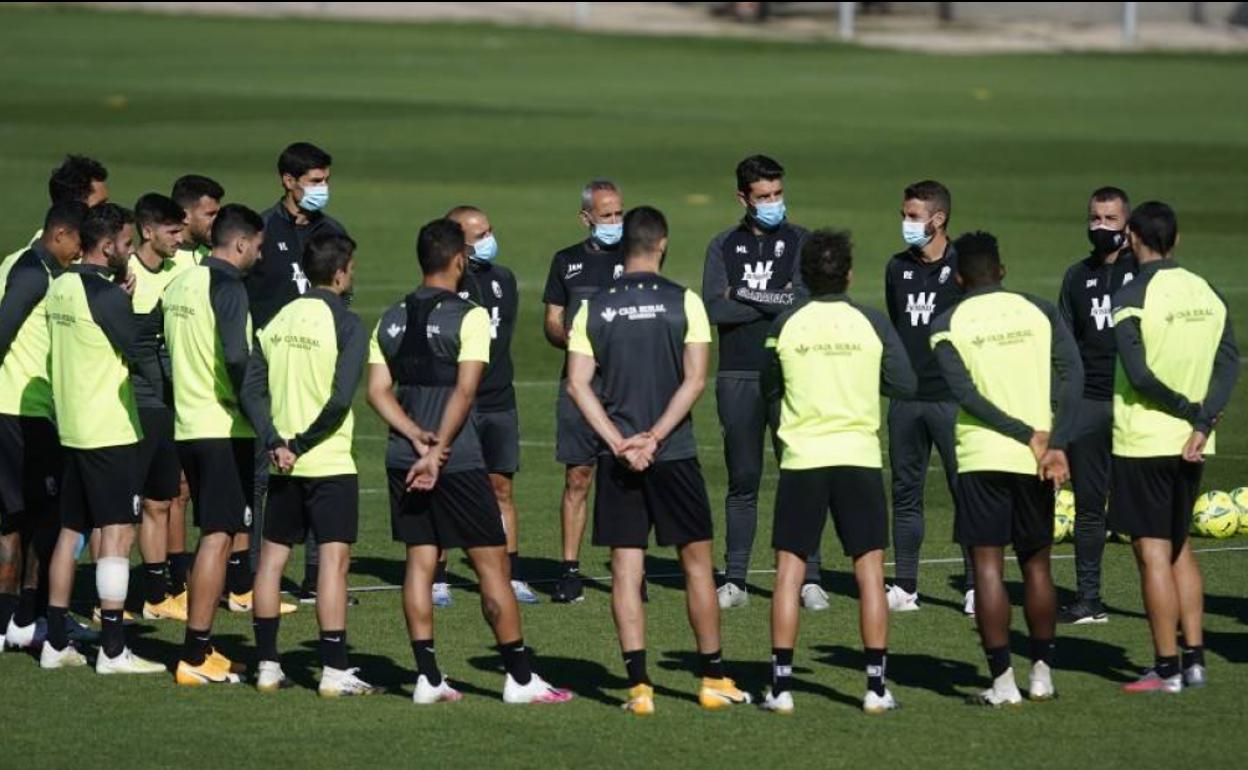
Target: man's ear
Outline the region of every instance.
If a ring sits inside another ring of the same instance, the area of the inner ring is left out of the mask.
[[[852,285],[854,278],[854,272],[852,268],[847,272],[846,283],[846,291]]]
[[[582,224],[586,227],[592,227],[592,223],[590,219],[589,214],[586,210],[583,209],[578,212],[578,218]]]
[[[749,203],[746,196],[744,192],[737,190],[736,197],[741,206],[748,209]]]
[[[999,267],[998,274],[998,282],[1003,281],[1006,275],[1006,267],[1004,263],[1001,263]]]
[[[298,186],[298,182],[296,178],[289,174],[282,174],[281,177],[282,185],[286,191],[292,191]]]

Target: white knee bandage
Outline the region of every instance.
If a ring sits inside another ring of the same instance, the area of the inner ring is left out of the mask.
[[[97,560],[96,571],[96,578],[97,592],[101,601],[124,602],[127,596],[129,575],[129,560],[123,557],[103,557]]]

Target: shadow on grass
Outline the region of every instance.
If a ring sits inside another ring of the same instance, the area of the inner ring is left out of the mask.
[[[962,701],[969,695],[968,688],[979,688],[988,686],[990,682],[985,674],[967,662],[939,658],[924,654],[889,653],[887,658],[887,678],[899,686],[927,690],[938,695]],[[816,662],[862,672],[865,679],[865,657],[862,650],[839,645],[819,645],[814,648],[820,655]],[[861,706],[860,700],[853,699],[854,705]]]

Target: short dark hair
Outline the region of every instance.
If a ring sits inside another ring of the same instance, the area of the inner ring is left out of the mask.
[[[755,182],[764,180],[771,181],[782,179],[785,174],[785,170],[779,162],[766,155],[757,154],[747,157],[736,166],[737,189],[743,193],[748,193],[751,185]]]
[[[1116,200],[1121,201],[1128,214],[1130,213],[1130,201],[1127,193],[1121,188],[1114,186],[1103,186],[1093,191],[1090,197],[1090,202],[1108,202]]]
[[[946,186],[936,180],[924,180],[912,184],[906,187],[903,193],[903,201],[918,200],[926,203],[933,214],[941,212],[946,213],[946,220],[944,226],[947,229],[951,216],[951,194]]]
[[[277,167],[279,174],[291,176],[297,178],[314,169],[327,168],[332,164],[332,158],[330,154],[322,149],[310,143],[304,142],[296,142],[285,148],[279,157]]]
[[[134,216],[138,227],[183,224],[186,215],[182,207],[175,203],[173,199],[155,192],[149,192],[139,198],[134,207]]]
[[[982,286],[994,283],[999,279],[1001,264],[997,237],[985,231],[973,231],[961,235],[953,243],[953,248],[957,256],[958,272],[965,284],[971,287]]]
[[[1176,214],[1170,206],[1162,202],[1148,200],[1133,211],[1128,221],[1128,229],[1148,248],[1160,254],[1165,255],[1173,251],[1178,235],[1178,226]]]
[[[211,239],[213,248],[223,246],[239,237],[251,237],[264,230],[264,221],[255,211],[244,205],[235,203],[231,203],[222,207],[214,220],[211,231]]]
[[[445,218],[430,221],[420,229],[417,239],[417,255],[422,272],[427,275],[441,273],[447,269],[456,255],[465,252],[466,246],[464,233],[458,222]]]
[[[53,204],[65,201],[86,201],[91,193],[92,183],[96,181],[106,181],[108,176],[106,168],[98,161],[85,156],[71,154],[66,156],[60,165],[52,171],[49,180],[49,196]]]
[[[668,223],[662,212],[651,206],[639,206],[628,211],[623,219],[622,251],[626,255],[651,252],[657,249],[660,242],[668,236]]]
[[[49,233],[58,227],[62,227],[70,231],[77,232],[81,231],[83,221],[89,209],[85,202],[77,200],[67,200],[52,204],[45,216],[43,227],[44,233]]]
[[[322,233],[312,237],[306,245],[302,259],[304,273],[314,286],[327,286],[332,284],[334,276],[338,271],[345,269],[352,259],[356,248],[356,242],[348,236],[334,233]]]
[[[133,224],[135,220],[134,215],[131,211],[117,204],[109,202],[98,205],[90,209],[84,217],[80,228],[82,252],[89,252],[105,240],[116,237],[127,224]]]
[[[460,216],[465,216],[473,214],[484,214],[483,210],[475,205],[467,204],[461,204],[453,207],[445,214],[445,218],[450,219]]]
[[[800,272],[803,281],[813,295],[843,293],[848,286],[849,276],[853,263],[851,234],[848,230],[820,229],[810,234],[803,244],[800,257]]]
[[[195,174],[190,174],[179,177],[173,184],[170,197],[183,209],[188,209],[196,204],[203,197],[208,197],[219,202],[225,196],[225,190],[218,182],[206,176]]]

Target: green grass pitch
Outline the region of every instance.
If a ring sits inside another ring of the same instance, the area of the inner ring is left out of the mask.
[[[1230,301],[1239,339],[1248,341],[1248,283],[1244,271],[1244,193],[1248,183],[1248,57],[1195,55],[925,56],[832,46],[594,36],[538,30],[154,17],[10,9],[0,14],[0,243],[5,253],[24,244],[46,210],[46,174],[65,152],[84,152],[106,161],[114,198],[127,203],[189,171],[222,180],[230,199],[263,208],[278,197],[275,156],[286,143],[307,138],[335,156],[332,212],[360,242],[357,309],[369,323],[418,279],[412,244],[417,226],[461,202],[479,203],[493,216],[504,261],[520,276],[523,308],[515,348],[525,452],[517,486],[525,569],[536,580],[555,574],[561,470],[553,461],[553,400],[560,356],[542,339],[540,293],[551,253],[584,236],[576,221],[579,185],[597,174],[619,179],[628,205],[650,203],[666,211],[673,226],[668,273],[697,287],[706,242],[737,217],[732,169],[742,155],[764,150],[785,162],[791,217],[801,225],[851,227],[858,247],[853,295],[880,306],[884,260],[899,247],[899,192],[910,180],[939,177],[955,192],[954,231],[986,227],[1001,236],[1011,286],[1053,298],[1066,265],[1087,252],[1082,220],[1087,193],[1099,184],[1121,184],[1138,200],[1164,198],[1180,213],[1182,261],[1211,279]],[[693,703],[692,644],[677,580],[651,589],[649,647],[659,696],[657,717],[639,722],[619,713],[623,676],[603,582],[578,606],[525,608],[525,631],[546,677],[577,690],[579,701],[554,710],[507,708],[499,700],[502,679],[471,587],[457,588],[455,607],[437,612],[440,663],[469,696],[460,705],[417,710],[407,698],[414,673],[395,590],[367,591],[349,617],[354,663],[389,692],[358,702],[318,702],[314,614],[306,609],[282,622],[285,667],[302,687],[270,698],[249,688],[179,691],[167,677],[104,680],[87,671],[41,673],[26,655],[0,655],[0,765],[34,767],[100,762],[151,765],[452,766],[757,765],[1030,766],[1087,761],[1103,766],[1155,765],[1162,757],[1200,767],[1241,765],[1248,738],[1241,726],[1248,687],[1248,541],[1199,541],[1206,578],[1211,687],[1174,698],[1128,698],[1116,688],[1152,657],[1129,549],[1110,545],[1104,571],[1110,625],[1060,629],[1056,702],[997,714],[964,706],[962,697],[987,683],[977,635],[960,612],[948,495],[937,471],[930,475],[923,612],[893,619],[889,675],[903,710],[876,720],[856,710],[864,686],[849,565],[833,542],[824,547],[833,609],[804,619],[797,657],[797,714],[784,720],[747,709],[708,715]],[[383,431],[360,397],[355,407],[363,499],[352,585],[378,588],[399,581],[402,550],[390,542],[381,463]],[[764,478],[751,605],[723,616],[724,646],[733,676],[756,693],[768,680],[769,524],[776,469]],[[1206,475],[1206,489],[1248,484],[1248,403],[1241,383]],[[697,431],[719,525],[726,482],[710,393],[696,409]],[[139,653],[173,661],[181,626],[140,624],[135,645]],[[250,618],[222,615],[215,631],[225,652],[252,661]],[[1064,593],[1074,586],[1071,546],[1056,548],[1055,577]],[[606,552],[587,547],[582,562],[590,575],[605,575]],[[673,553],[654,550],[651,573],[674,572]],[[1026,654],[1021,611],[1015,611],[1015,651]],[[456,553],[451,573],[465,583],[471,574]]]

